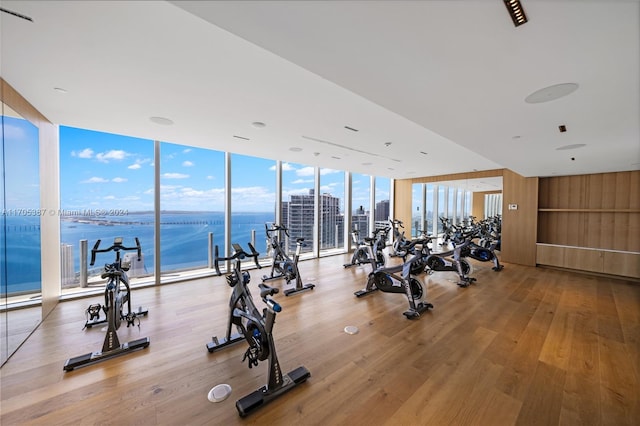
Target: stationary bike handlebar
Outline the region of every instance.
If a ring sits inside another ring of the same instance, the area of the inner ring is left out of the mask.
[[[95,263],[96,254],[105,252],[114,251],[117,253],[122,250],[123,251],[131,251],[136,250],[138,260],[142,259],[141,258],[141,246],[138,237],[135,237],[136,247],[127,247],[122,244],[122,237],[116,237],[114,240],[114,244],[108,248],[104,249],[98,249],[101,242],[99,238],[91,251],[91,259],[90,264],[92,267]]]
[[[394,226],[399,226],[400,228],[404,228],[403,223],[401,220],[393,219],[391,221]]]
[[[269,238],[271,238],[273,232],[279,231],[283,230],[288,238],[289,236],[289,232],[287,227],[283,225],[272,224],[271,228],[268,227],[266,223],[265,222],[265,227],[266,233]]]
[[[249,241],[248,245],[252,253],[250,254],[245,251],[239,244],[235,243],[232,244],[234,252],[231,256],[227,257],[223,257],[219,256],[219,249],[217,245],[215,247],[215,257],[214,264],[218,277],[221,273],[219,267],[219,262],[224,261],[241,260],[247,258],[253,258],[257,268],[260,269],[261,267],[258,261],[259,253],[255,249],[253,245]]]

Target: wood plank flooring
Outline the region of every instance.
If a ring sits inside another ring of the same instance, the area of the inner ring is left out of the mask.
[[[100,327],[82,331],[87,304],[100,302],[98,297],[61,303],[1,370],[0,424],[4,426],[28,424],[47,425],[223,425],[246,424],[296,425],[640,425],[640,284],[548,269],[507,264],[501,273],[492,272],[490,263],[475,263],[477,283],[467,288],[459,288],[450,272],[421,276],[434,309],[411,321],[401,314],[408,307],[405,295],[376,292],[358,300],[352,293],[364,286],[368,269],[362,267],[342,268],[349,256],[342,255],[300,262],[303,278],[316,284],[315,290],[291,296],[275,295],[283,307],[274,329],[278,357],[285,372],[304,364],[311,372],[309,380],[244,419],[238,416],[234,401],[266,384],[266,362],[251,370],[241,360],[247,346],[243,342],[211,355],[204,347],[213,335],[223,336],[227,325],[229,288],[223,276],[131,291],[134,304],[149,308],[149,315],[141,320],[140,328],[119,328],[121,342],[149,336],[152,344],[141,351],[66,373],[62,370],[66,359],[100,349],[105,334]],[[232,395],[220,404],[207,401],[208,390],[223,382],[233,387]],[[253,293],[264,271],[251,270]],[[359,333],[351,336],[342,331],[346,325],[357,325]],[[270,284],[282,288],[284,282],[274,281]]]

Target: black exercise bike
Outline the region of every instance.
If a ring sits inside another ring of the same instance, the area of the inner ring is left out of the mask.
[[[385,227],[374,230],[373,237],[360,240],[359,236],[359,232],[357,229],[352,232],[352,238],[357,247],[352,255],[351,262],[343,265],[345,268],[353,266],[357,266],[370,263],[370,253],[375,253],[375,266],[376,268],[385,266],[386,260],[383,250],[386,246],[386,240],[390,227]],[[373,251],[368,246],[373,245]]]
[[[304,242],[304,238],[296,238],[296,250],[292,259],[285,253],[284,242],[281,238],[282,231],[289,238],[289,233],[286,226],[273,224],[270,228],[265,222],[267,242],[272,252],[272,267],[269,275],[263,275],[262,282],[283,278],[285,279],[286,285],[290,285],[292,281],[295,281],[293,288],[285,289],[283,292],[285,296],[313,289],[315,285],[310,283],[304,284],[299,270],[298,263]]]
[[[433,307],[433,305],[425,301],[426,290],[420,280],[415,277],[412,271],[414,269],[413,264],[422,260],[420,253],[422,244],[426,244],[425,240],[417,239],[406,245],[407,254],[403,263],[395,266],[378,268],[376,267],[373,255],[370,260],[373,270],[368,276],[365,288],[354,293],[357,297],[361,297],[377,290],[389,293],[404,293],[407,298],[409,305],[409,309],[402,314],[407,318],[412,319],[417,318],[424,312]],[[369,249],[372,250],[372,244],[368,244]]]
[[[120,252],[133,250],[137,251],[139,261],[141,257],[141,248],[139,240],[135,237],[136,247],[124,247],[122,237],[116,237],[113,245],[105,249],[99,249],[101,240],[97,241],[91,252],[91,260],[90,265],[94,265],[97,253],[115,251],[115,262],[106,265],[101,277],[107,280],[104,294],[105,302],[104,306],[96,305],[91,305],[89,310],[96,311],[92,318],[86,323],[85,327],[107,322],[107,329],[101,352],[90,353],[69,359],[63,367],[66,372],[77,368],[102,361],[148,347],[151,342],[148,337],[135,340],[121,345],[117,333],[122,320],[126,321],[128,327],[132,325],[137,321],[139,327],[139,316],[145,315],[149,312],[140,308],[137,312],[132,312],[129,281],[126,271],[130,269],[130,264],[123,261]],[[107,317],[103,320],[99,320],[99,313],[102,309]],[[124,305],[128,311],[123,312]]]
[[[240,416],[244,417],[251,412],[307,380],[310,376],[310,372],[302,365],[287,374],[282,374],[276,353],[272,331],[276,315],[282,308],[271,296],[278,293],[278,289],[262,283],[258,285],[260,292],[260,297],[267,307],[261,312],[255,305],[248,287],[250,280],[250,275],[248,271],[242,271],[241,264],[243,259],[252,258],[257,266],[259,253],[250,245],[251,254],[244,251],[240,245],[233,243],[234,254],[229,257],[218,257],[218,246],[215,247],[215,264],[216,272],[220,275],[218,263],[222,261],[234,261],[234,267],[232,272],[226,276],[226,282],[233,288],[229,304],[229,319],[225,337],[221,338],[214,336],[207,346],[208,352],[215,352],[235,343],[245,340],[249,346],[243,357],[242,361],[247,360],[249,368],[257,366],[259,361],[268,360],[269,364],[268,381],[266,385],[236,401],[236,407]],[[237,327],[238,333],[232,333],[233,326]]]

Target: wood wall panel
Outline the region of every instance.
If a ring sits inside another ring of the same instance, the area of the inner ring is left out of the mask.
[[[640,278],[640,253],[606,251],[605,251],[604,252],[603,272],[609,274]]]
[[[406,228],[408,227],[409,232],[405,235],[410,235],[412,215],[412,179],[400,179],[394,180],[394,219],[401,220]]]
[[[564,209],[568,211],[541,211],[539,215],[538,242],[572,246],[636,252],[640,251],[640,240],[637,236],[640,228],[640,171],[571,176],[549,177],[540,179],[539,209]]]
[[[502,242],[502,261],[534,266],[536,261],[537,219],[538,193],[538,178],[526,178],[505,168],[503,175],[503,202],[506,207],[510,204],[518,204],[518,210],[503,209]]]

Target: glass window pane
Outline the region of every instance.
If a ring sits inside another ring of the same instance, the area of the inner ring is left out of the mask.
[[[352,225],[353,229],[358,229],[360,237],[363,238],[372,234],[369,229],[369,210],[371,195],[370,175],[367,175],[354,173],[352,176]]]
[[[161,268],[162,272],[182,271],[192,269],[208,267],[209,235],[213,237],[213,244],[224,245],[225,167],[223,152],[162,142],[160,148],[160,226]]]
[[[268,258],[268,245],[265,224],[275,222],[276,200],[276,161],[243,155],[231,154],[231,233],[230,238],[231,242],[240,244],[244,249],[248,250],[247,242],[251,242],[260,254],[260,259]]]
[[[303,253],[312,252],[314,239],[314,225],[315,203],[314,193],[315,181],[315,171],[314,167],[291,163],[284,163],[282,167],[282,213],[283,223],[289,230],[290,237],[286,246],[290,253],[294,253],[296,246],[296,238],[303,237],[305,245],[301,251]]]
[[[444,232],[443,221],[446,217],[446,187],[442,186],[437,186],[438,195],[437,199],[438,211],[438,233]]]
[[[433,220],[435,208],[434,203],[434,184],[426,184],[426,224],[425,228],[429,234],[436,234],[438,229],[434,229],[434,224]]]
[[[41,256],[40,233],[40,198],[39,149],[38,128],[28,121],[21,118],[2,115],[3,133],[2,137],[3,161],[3,199],[2,232],[4,236],[2,243],[1,284],[2,297],[41,293]],[[57,213],[44,211],[45,214]]]
[[[344,204],[345,182],[345,171],[323,168],[320,171],[320,190],[321,194],[320,199],[321,206],[320,211],[320,251],[326,250],[344,248]]]
[[[423,229],[422,226],[424,215],[424,207],[423,192],[424,184],[412,184],[412,214],[411,235],[414,236],[419,235],[421,229]]]
[[[140,261],[134,258],[129,273],[130,278],[153,276],[154,269],[154,141],[69,127],[60,126],[60,215],[62,254],[62,287],[86,286],[80,280],[80,242],[85,239],[89,252],[99,238],[107,245],[116,237],[122,237],[126,246],[135,246],[135,237],[139,238],[143,255]],[[89,265],[89,282],[96,281],[103,285],[100,275],[105,263],[112,262],[112,253],[99,254],[94,265]]]
[[[385,177],[375,177],[375,209],[374,214],[375,228],[383,228],[387,226],[390,214],[390,179]]]

